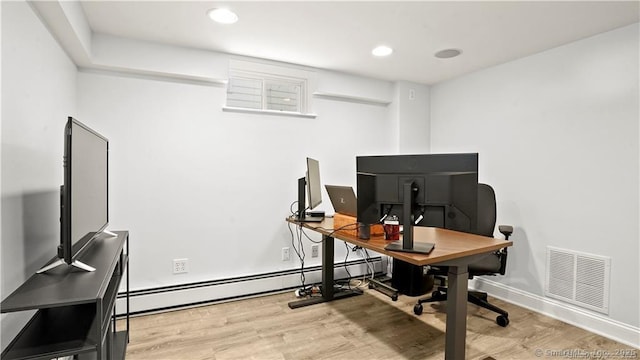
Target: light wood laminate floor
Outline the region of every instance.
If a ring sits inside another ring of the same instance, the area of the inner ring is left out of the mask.
[[[396,302],[373,290],[366,290],[364,295],[293,310],[288,308],[287,303],[295,299],[293,291],[274,295],[149,315],[133,317],[131,321],[130,343],[126,354],[127,360],[146,359],[377,359],[444,359],[445,304],[424,304],[424,313],[420,316],[413,315],[413,306],[417,298],[402,296]],[[490,298],[490,301],[506,309],[510,315],[510,324],[504,329],[495,323],[496,314],[468,304],[467,339],[467,359],[558,359],[576,357],[577,351],[618,351],[623,348],[631,358],[640,356],[638,350],[567,324],[508,303]],[[575,352],[562,354],[551,352],[564,350]],[[623,358],[610,356],[601,358]]]

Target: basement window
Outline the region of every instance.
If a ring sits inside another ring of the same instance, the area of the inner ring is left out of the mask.
[[[226,106],[222,109],[226,111],[252,113],[262,113],[278,115],[305,117],[316,117],[308,112],[308,78],[288,75],[286,69],[281,70],[276,73],[260,71],[251,71],[243,61],[240,69],[231,69],[227,89],[227,95]],[[274,66],[269,66],[258,64],[250,64],[260,70],[273,70]],[[296,71],[296,75],[300,75],[301,71]]]

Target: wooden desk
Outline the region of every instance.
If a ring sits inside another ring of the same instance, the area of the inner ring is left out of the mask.
[[[480,259],[490,253],[505,247],[512,246],[512,242],[498,239],[444,229],[428,227],[414,227],[414,242],[427,242],[436,244],[433,250],[429,255],[389,251],[384,249],[389,242],[381,236],[373,236],[368,240],[362,240],[348,233],[333,230],[333,219],[329,218],[320,223],[300,223],[290,217],[287,221],[322,234],[323,240],[322,269],[322,297],[301,300],[288,304],[293,308],[331,301],[344,297],[358,295],[352,292],[333,294],[334,238],[416,265],[433,265],[448,266],[448,288],[445,345],[445,359],[464,360],[465,354],[467,304],[468,270],[468,265]]]

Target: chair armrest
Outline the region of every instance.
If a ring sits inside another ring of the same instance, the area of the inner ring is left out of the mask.
[[[513,226],[507,225],[499,225],[499,232],[503,234],[508,241],[509,236],[511,236],[513,232]]]

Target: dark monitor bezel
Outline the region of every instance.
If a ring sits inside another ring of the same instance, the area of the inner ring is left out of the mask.
[[[109,163],[108,159],[109,149],[109,140],[99,133],[76,119],[72,117],[68,117],[65,129],[64,152],[63,168],[64,168],[64,181],[61,191],[61,234],[60,247],[61,257],[69,266],[86,249],[93,239],[109,226]],[[77,239],[73,239],[72,232],[74,223],[73,214],[74,201],[73,196],[73,186],[72,177],[74,170],[73,152],[74,148],[74,133],[79,130],[84,131],[100,140],[104,141],[105,145],[106,182],[105,195],[105,211],[106,217],[100,227],[92,231]]]

